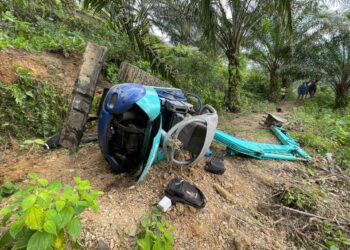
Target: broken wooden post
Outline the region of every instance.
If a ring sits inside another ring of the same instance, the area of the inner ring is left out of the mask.
[[[118,73],[118,78],[119,78],[121,82],[130,83],[140,83],[146,85],[162,87],[171,87],[170,85],[165,82],[160,80],[157,78],[133,65],[126,63],[123,62],[120,66]]]
[[[83,130],[87,120],[89,111],[91,106],[95,91],[97,82],[107,50],[107,48],[92,43],[88,43],[83,56],[83,60],[78,77],[75,84],[72,95],[72,99],[66,116],[63,125],[60,135],[60,145],[66,148],[77,150],[78,147],[83,134]]]

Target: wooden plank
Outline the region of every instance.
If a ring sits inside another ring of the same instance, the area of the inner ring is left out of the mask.
[[[66,116],[63,125],[60,135],[60,145],[66,148],[77,150],[83,134],[83,130],[86,123],[95,92],[96,86],[105,56],[107,52],[107,48],[91,43],[87,43],[83,57],[83,61],[80,70],[80,72],[75,84],[72,95],[72,99]]]
[[[126,63],[123,62],[119,67],[118,76],[121,82],[128,83],[140,83],[145,85],[163,87],[172,87],[169,84],[157,78],[133,65]]]

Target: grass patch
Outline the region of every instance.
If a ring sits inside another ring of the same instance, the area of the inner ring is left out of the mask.
[[[307,189],[295,186],[287,187],[283,186],[277,188],[274,192],[277,198],[278,202],[287,207],[293,208],[299,210],[307,212],[312,212],[316,211],[317,205],[320,202],[326,202],[326,196],[324,192],[318,186],[315,188],[311,186],[311,187]]]
[[[1,19],[4,23],[5,29],[0,30],[0,50],[6,48],[13,48],[22,49],[30,51],[39,51],[43,50],[54,51],[61,51],[67,58],[71,52],[83,53],[85,42],[82,36],[78,33],[69,31],[66,25],[61,25],[58,27],[52,22],[48,22],[39,18],[38,22],[32,23],[18,20],[9,10],[3,14]]]
[[[261,129],[257,131],[256,136],[259,140],[260,137],[261,139],[264,138],[272,138],[274,136],[272,132],[270,130],[266,129]]]
[[[302,146],[306,146],[321,154],[325,154],[326,152],[330,152],[334,155],[338,165],[344,169],[350,169],[350,109],[344,110],[339,110],[335,111],[331,108],[332,102],[328,93],[321,92],[317,97],[305,101],[304,105],[293,109],[292,114],[292,129],[291,136],[299,140]]]

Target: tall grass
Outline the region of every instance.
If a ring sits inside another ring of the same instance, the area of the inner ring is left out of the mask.
[[[321,92],[315,97],[305,101],[303,105],[293,109],[292,113],[293,121],[293,130],[292,135],[297,138],[302,145],[309,147],[322,154],[329,152],[333,153],[337,162],[342,168],[350,170],[350,108],[343,110],[338,110],[336,111],[332,109],[333,102],[332,97],[328,92]]]

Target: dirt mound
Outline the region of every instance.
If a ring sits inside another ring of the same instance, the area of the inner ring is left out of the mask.
[[[40,54],[28,52],[22,50],[7,49],[0,51],[0,82],[7,83],[12,83],[17,79],[16,70],[17,67],[21,67],[31,69],[35,78],[42,79],[55,86],[64,93],[71,93],[75,81],[79,72],[79,67],[81,63],[81,58],[76,55],[72,55],[68,58],[66,58],[62,55],[53,53],[40,53]]]

